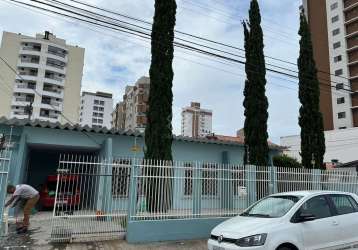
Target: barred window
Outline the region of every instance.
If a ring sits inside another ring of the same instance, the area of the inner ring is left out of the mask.
[[[209,195],[213,196],[218,194],[218,172],[217,165],[213,164],[205,164],[203,165],[202,174],[202,195]]]
[[[120,160],[116,160],[113,162],[114,164],[112,168],[112,196],[127,197],[128,197],[129,187],[130,168],[131,164],[130,160],[124,159],[118,159]]]
[[[184,180],[184,195],[188,196],[192,195],[193,183],[193,165],[190,163],[185,163],[184,166],[185,167],[184,172],[185,179]]]
[[[241,188],[245,186],[245,173],[243,168],[238,166],[234,166],[232,169],[231,174],[233,189],[233,193],[235,196],[240,195],[240,188]]]

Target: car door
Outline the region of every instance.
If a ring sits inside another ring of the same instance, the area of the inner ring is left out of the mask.
[[[331,202],[335,209],[337,214],[336,218],[338,225],[339,233],[341,242],[339,243],[342,245],[351,244],[353,245],[358,244],[358,206],[357,202],[351,195],[339,194],[330,194],[329,197]]]
[[[309,214],[315,216],[315,220],[311,221],[302,222],[298,222],[297,224],[301,233],[304,245],[306,250],[313,249],[321,249],[330,248],[336,246],[339,239],[339,232],[338,224],[334,217],[333,218],[334,212],[330,205],[327,197],[323,195],[319,195],[321,196],[316,196],[310,199],[303,204],[298,211],[298,215],[303,214]]]

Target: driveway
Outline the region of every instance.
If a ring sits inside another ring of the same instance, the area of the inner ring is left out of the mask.
[[[9,228],[9,233],[6,237],[0,238],[0,250],[11,250],[113,250],[121,249],[126,250],[193,250],[205,250],[207,249],[205,240],[197,241],[170,242],[147,244],[140,245],[142,244],[130,245],[123,240],[110,241],[96,242],[82,243],[60,244],[52,244],[49,242],[51,227],[51,220],[52,212],[40,212],[31,218],[31,225],[27,234],[17,235],[16,232],[14,223],[10,223]]]

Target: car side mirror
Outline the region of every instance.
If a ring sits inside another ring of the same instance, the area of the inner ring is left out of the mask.
[[[305,214],[300,214],[298,218],[299,223],[300,222],[304,222],[316,220],[316,216],[312,214],[311,214],[303,213]]]

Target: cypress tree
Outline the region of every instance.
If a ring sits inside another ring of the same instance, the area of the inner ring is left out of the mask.
[[[266,79],[265,80],[266,71],[264,54],[263,33],[261,26],[261,18],[259,6],[257,0],[252,0],[250,5],[249,16],[249,23],[243,22],[245,39],[245,51],[246,63],[245,68],[247,79],[245,82],[244,97],[244,102],[243,104],[245,109],[244,113],[245,117],[244,131],[245,137],[245,153],[244,162],[259,166],[266,166],[268,162],[268,156],[269,152],[267,127],[268,113],[268,101],[265,93]]]
[[[175,0],[155,0],[155,11],[153,21],[151,37],[151,64],[149,72],[150,78],[149,108],[147,112],[147,125],[145,131],[145,159],[172,161],[172,153],[171,149],[172,143],[172,107],[173,97],[172,88],[173,74],[172,63],[174,55],[174,45],[173,47],[176,9],[177,8]],[[171,195],[169,191],[170,187],[170,183],[168,178],[160,178],[161,182],[156,178],[148,179],[147,192],[147,209],[150,211],[156,211],[167,208],[171,201]],[[160,168],[151,168],[147,174],[151,176],[161,176],[170,174],[168,171]],[[165,189],[165,195],[158,189]]]
[[[314,168],[323,169],[323,159],[325,151],[325,143],[323,123],[323,118],[319,108],[320,98],[320,93],[319,82],[317,76],[317,71],[313,53],[313,48],[309,26],[304,13],[301,13],[300,18],[300,26],[299,35],[301,36],[300,43],[300,52],[298,60],[299,78],[299,99],[301,103],[299,119],[299,124],[301,128],[301,149],[302,165],[307,168]]]

